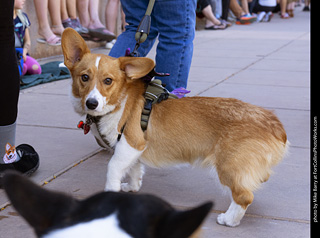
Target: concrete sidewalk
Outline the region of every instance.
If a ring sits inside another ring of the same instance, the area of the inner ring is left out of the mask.
[[[229,205],[229,197],[223,194],[218,182],[208,171],[186,167],[178,169],[155,169],[147,168],[141,192],[156,194],[179,208],[192,207],[208,200],[213,200],[216,204],[202,228],[203,238],[220,237],[291,237],[310,237],[310,181],[310,13],[304,12],[300,7],[295,9],[295,18],[284,20],[276,14],[270,23],[258,23],[242,26],[235,25],[223,31],[197,31],[194,43],[194,53],[188,89],[192,91],[190,95],[229,97],[237,98],[250,103],[274,110],[284,125],[291,143],[290,154],[274,169],[274,173],[256,194],[253,202],[238,228],[230,228],[218,225],[216,221],[218,214],[225,211]],[[84,198],[103,189],[108,160],[112,154],[100,149],[91,135],[84,136],[82,131],[75,128],[80,118],[73,110],[68,96],[71,79],[68,79],[38,86],[21,91],[19,105],[17,136],[17,144],[27,143],[35,147],[40,156],[40,168],[31,178],[39,184],[46,183],[46,188],[65,192],[79,198]],[[0,238],[19,237],[34,237],[32,230],[10,205],[0,212]],[[3,191],[0,190],[0,208],[5,207],[8,201]],[[97,49],[96,52],[108,53],[103,49]],[[149,55],[154,58],[155,49]],[[62,60],[61,56],[50,60]]]

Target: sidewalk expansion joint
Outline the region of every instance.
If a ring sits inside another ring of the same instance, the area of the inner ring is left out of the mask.
[[[306,224],[310,224],[310,221],[308,220],[303,219],[299,219],[283,217],[271,216],[265,215],[251,214],[247,213],[243,216],[245,217],[256,218],[260,219],[273,220],[288,222],[292,222]],[[178,209],[185,210],[192,209],[193,207],[186,206],[174,205],[174,207]],[[226,212],[224,211],[211,209],[210,213],[215,214],[220,214]]]
[[[102,151],[104,151],[103,147],[94,151],[83,158],[71,164],[65,168],[57,172],[38,183],[39,186],[43,187],[61,176],[69,171],[73,168],[88,160],[98,154]],[[0,205],[0,212],[4,210],[11,205],[10,201],[8,201],[3,204]]]
[[[79,129],[75,127],[75,128],[66,127],[56,126],[40,125],[29,124],[25,124],[17,123],[18,126],[33,127],[45,128],[56,129],[71,130],[79,130]]]

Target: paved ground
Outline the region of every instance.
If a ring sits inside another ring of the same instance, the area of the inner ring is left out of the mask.
[[[211,199],[215,202],[215,206],[202,228],[203,237],[291,237],[310,237],[309,183],[310,171],[310,60],[310,13],[302,12],[300,8],[296,8],[296,15],[294,19],[282,20],[276,14],[270,23],[258,23],[246,26],[234,26],[224,31],[197,31],[194,47],[194,55],[190,74],[189,87],[192,95],[209,96],[232,97],[274,110],[284,125],[291,143],[290,155],[281,162],[274,170],[274,175],[255,194],[255,199],[238,228],[229,228],[216,224],[217,215],[229,207],[229,198],[224,195],[214,177],[208,171],[188,168],[158,170],[147,168],[141,192],[155,194],[165,199],[175,206],[183,208],[194,206]],[[92,136],[84,136],[82,131],[76,129],[76,124],[81,119],[73,110],[68,98],[70,79],[24,89],[20,94],[17,136],[17,144],[26,143],[33,145],[40,154],[41,162],[39,169],[31,178],[39,184],[46,182],[45,188],[66,192],[80,199],[103,190],[108,159],[112,156],[99,148]],[[11,206],[7,206],[0,214],[0,233],[2,238],[17,237],[34,237],[32,230],[17,214]],[[4,207],[8,201],[3,191],[0,191],[0,207]],[[95,50],[107,54],[107,50]],[[155,55],[152,51],[150,57]]]

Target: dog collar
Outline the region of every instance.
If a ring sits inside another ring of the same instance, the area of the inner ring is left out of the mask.
[[[96,124],[99,135],[103,141],[103,142],[109,146],[109,142],[105,140],[101,134],[98,126],[97,125],[100,120],[102,116],[94,116],[87,114],[85,122],[81,121],[78,123],[77,128],[85,130],[84,131],[85,136],[90,130],[93,123]],[[122,135],[125,127],[125,124],[124,124],[120,131],[119,135],[118,133],[117,141],[120,141]]]

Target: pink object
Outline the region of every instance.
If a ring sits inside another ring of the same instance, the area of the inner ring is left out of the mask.
[[[39,63],[33,58],[27,55],[26,62],[24,62],[22,75],[29,74],[29,75],[36,74],[41,74],[41,67]]]

